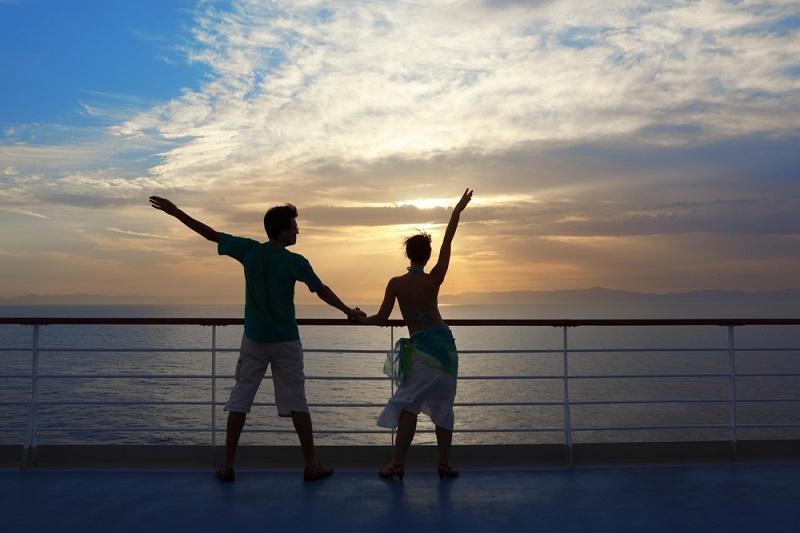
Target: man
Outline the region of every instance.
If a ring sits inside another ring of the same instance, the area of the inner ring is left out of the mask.
[[[305,257],[285,249],[295,244],[299,231],[296,220],[298,214],[294,205],[287,204],[270,208],[264,216],[264,225],[269,240],[265,243],[220,232],[189,216],[169,200],[156,196],[150,196],[151,206],[174,217],[205,238],[218,244],[218,254],[231,256],[243,264],[246,284],[245,325],[235,376],[236,381],[225,408],[228,412],[225,459],[216,474],[219,479],[229,482],[235,480],[234,463],[240,436],[257,391],[267,369],[271,363],[276,406],[280,417],[291,417],[300,442],[305,464],[304,480],[313,481],[332,475],[333,470],[316,461],[312,424],[305,396],[302,346],[295,316],[294,289],[296,281],[301,281],[324,302],[342,311],[350,318],[365,315],[361,310],[348,307],[318,278]]]

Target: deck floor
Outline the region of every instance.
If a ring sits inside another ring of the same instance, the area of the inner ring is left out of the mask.
[[[773,532],[796,531],[800,520],[800,462],[756,463],[707,463],[530,467],[521,470],[471,467],[458,478],[441,482],[433,469],[409,468],[403,482],[380,480],[372,469],[338,468],[333,478],[304,484],[300,470],[276,469],[241,469],[234,483],[221,483],[210,470],[182,469],[123,470],[0,470],[0,526],[5,533],[39,531],[96,531],[101,532],[180,531],[202,532],[293,531],[414,531],[504,532],[515,531],[678,531]]]

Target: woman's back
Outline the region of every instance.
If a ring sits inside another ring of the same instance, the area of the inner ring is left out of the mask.
[[[410,333],[421,329],[443,325],[444,322],[438,310],[438,296],[441,280],[431,274],[427,274],[419,270],[410,270],[408,274],[392,278],[394,292],[402,314]]]

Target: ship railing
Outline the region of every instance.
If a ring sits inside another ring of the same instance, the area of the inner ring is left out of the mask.
[[[526,328],[532,331],[544,328],[560,330],[559,345],[524,349],[473,349],[468,345],[458,345],[461,360],[511,355],[556,358],[558,371],[542,373],[496,373],[473,375],[464,370],[459,377],[460,388],[468,388],[470,381],[496,381],[508,384],[523,381],[533,390],[549,382],[559,397],[529,400],[498,397],[478,401],[468,395],[457,396],[456,411],[474,409],[526,409],[559,410],[557,423],[531,423],[526,425],[478,427],[457,423],[455,433],[466,436],[483,434],[515,436],[518,442],[552,442],[563,448],[566,461],[572,461],[575,442],[581,434],[592,435],[584,440],[606,441],[608,433],[624,435],[621,440],[637,441],[636,432],[682,434],[709,431],[718,438],[721,431],[733,457],[745,431],[747,440],[758,439],[796,443],[800,428],[800,341],[797,334],[800,319],[776,318],[746,319],[587,319],[565,320],[533,319],[449,319],[452,328]],[[0,385],[23,380],[30,384],[26,398],[0,398],[0,410],[28,412],[24,424],[0,425],[0,436],[24,433],[22,465],[33,464],[42,433],[99,435],[119,433],[206,433],[212,449],[223,443],[225,430],[220,411],[225,399],[219,383],[224,379],[227,387],[232,379],[230,368],[217,372],[219,356],[238,353],[238,346],[220,345],[218,333],[220,327],[243,325],[241,318],[124,318],[0,317],[0,324],[30,327],[30,345],[0,346],[0,353],[30,353],[29,371],[9,371],[7,365],[0,365]],[[52,325],[210,326],[210,345],[199,348],[169,348],[161,347],[126,348],[42,346],[41,330]],[[75,352],[89,358],[106,353],[198,353],[209,355],[210,373],[46,373],[41,369],[40,356],[50,352]],[[138,380],[156,381],[205,380],[210,381],[210,398],[199,400],[112,400],[89,397],[79,400],[42,395],[41,384],[49,380],[73,380],[77,379]],[[90,409],[109,406],[158,406],[168,411],[182,406],[207,409],[208,423],[198,427],[166,424],[116,427],[112,424],[100,426],[42,424],[40,409],[49,406],[81,406]],[[682,346],[630,345],[627,340],[612,348],[571,347],[575,332],[587,328],[623,328],[689,327],[724,328],[726,341],[722,345]],[[682,354],[697,357],[711,354],[725,358],[725,367],[702,371],[687,367],[675,371],[601,372],[603,359],[618,356],[638,358],[654,355]],[[346,387],[361,382],[380,382],[387,389],[380,401],[374,399],[345,401],[309,401],[309,406],[313,409],[369,409],[375,415],[395,387],[390,378],[373,374],[356,376],[336,375],[307,375],[307,381],[335,381]],[[625,383],[635,382],[643,389],[660,380],[712,380],[718,385],[724,383],[725,395],[627,396]],[[611,406],[654,409],[660,406],[678,406],[684,415],[701,406],[716,413],[709,421],[673,413],[665,418],[649,422],[603,417],[602,410]],[[305,349],[307,359],[326,354],[347,354],[366,357],[385,356],[393,347],[404,322],[394,319],[387,324],[385,345],[367,349],[311,347]],[[760,346],[737,346],[737,330],[755,327],[774,327],[775,336],[794,340]],[[315,427],[315,435],[331,436],[352,434],[376,436],[392,446],[395,432],[380,428]],[[579,391],[585,382],[612,381],[616,396],[588,397]],[[352,322],[339,319],[299,319],[300,327],[359,327]],[[751,364],[739,365],[741,358],[767,359],[779,356],[781,364],[750,370]],[[293,428],[247,428],[247,433],[293,434]],[[583,371],[573,362],[578,358],[594,360],[593,371]],[[759,405],[778,406],[767,417]],[[433,433],[432,426],[422,426],[417,433]],[[525,438],[524,435],[548,434],[548,438]],[[535,346],[537,335],[532,335],[531,345]],[[255,404],[274,406],[270,401]]]

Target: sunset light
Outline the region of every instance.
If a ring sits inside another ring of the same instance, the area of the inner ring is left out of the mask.
[[[401,239],[419,229],[431,232],[436,249],[451,209],[466,187],[476,191],[454,241],[452,271],[441,293],[596,288],[659,292],[719,289],[758,291],[800,287],[800,87],[797,62],[800,52],[797,2],[588,2],[576,0],[527,2],[315,2],[232,0],[216,2],[63,2],[55,0],[0,1],[0,35],[4,84],[0,130],[0,299],[32,294],[166,295],[177,300],[240,301],[242,287],[237,269],[212,246],[148,206],[149,195],[162,195],[218,231],[266,240],[261,219],[268,207],[289,202],[298,206],[300,233],[294,250],[309,258],[320,277],[350,301],[380,301],[387,277],[406,268]]]

